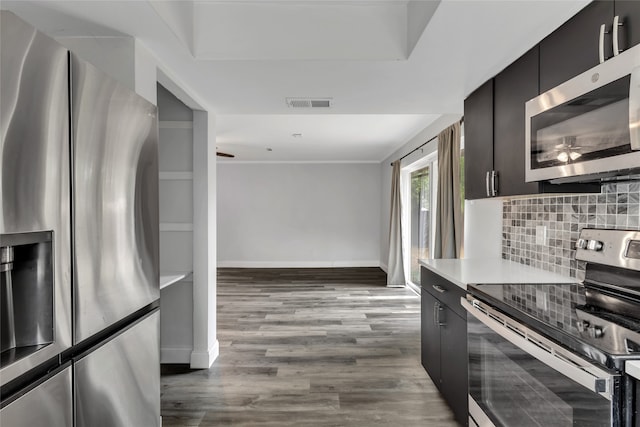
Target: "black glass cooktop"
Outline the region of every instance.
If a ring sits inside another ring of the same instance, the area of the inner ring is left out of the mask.
[[[608,310],[592,302],[598,300],[593,298],[594,290],[585,288],[581,283],[571,284],[545,284],[469,285],[468,290],[473,296],[498,309],[523,324],[550,338],[561,345],[606,368],[624,371],[624,361],[632,359],[640,359],[640,320],[631,316]],[[606,294],[607,299],[614,298]]]

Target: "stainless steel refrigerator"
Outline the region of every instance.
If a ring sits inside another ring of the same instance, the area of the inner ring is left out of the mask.
[[[0,426],[160,426],[159,335],[158,196],[157,123],[155,107],[7,11],[0,12],[0,132],[0,280]]]

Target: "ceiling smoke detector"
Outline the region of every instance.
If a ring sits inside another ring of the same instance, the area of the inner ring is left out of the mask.
[[[286,100],[287,105],[291,108],[329,108],[332,106],[332,102],[333,98],[297,98],[287,97]]]

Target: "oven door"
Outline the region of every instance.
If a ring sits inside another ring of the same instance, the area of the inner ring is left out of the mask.
[[[527,102],[526,107],[526,181],[551,180],[555,182],[563,182],[593,179],[606,173],[613,174],[617,171],[622,174],[636,173],[640,160],[640,49],[635,49],[602,64]]]
[[[483,303],[469,298],[461,302],[468,312],[469,391],[469,407],[470,415],[478,426],[584,426],[621,426],[619,406],[619,377],[590,364],[582,359]]]

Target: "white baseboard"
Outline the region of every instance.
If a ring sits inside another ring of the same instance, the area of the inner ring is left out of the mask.
[[[191,352],[190,357],[190,369],[208,369],[214,362],[217,358],[219,354],[219,343],[217,339],[213,346],[207,351],[195,351]]]
[[[334,268],[357,267],[380,267],[380,262],[377,260],[365,260],[361,261],[217,261],[217,268]]]
[[[192,351],[192,348],[160,348],[160,363],[173,364],[189,364],[191,355]]]

